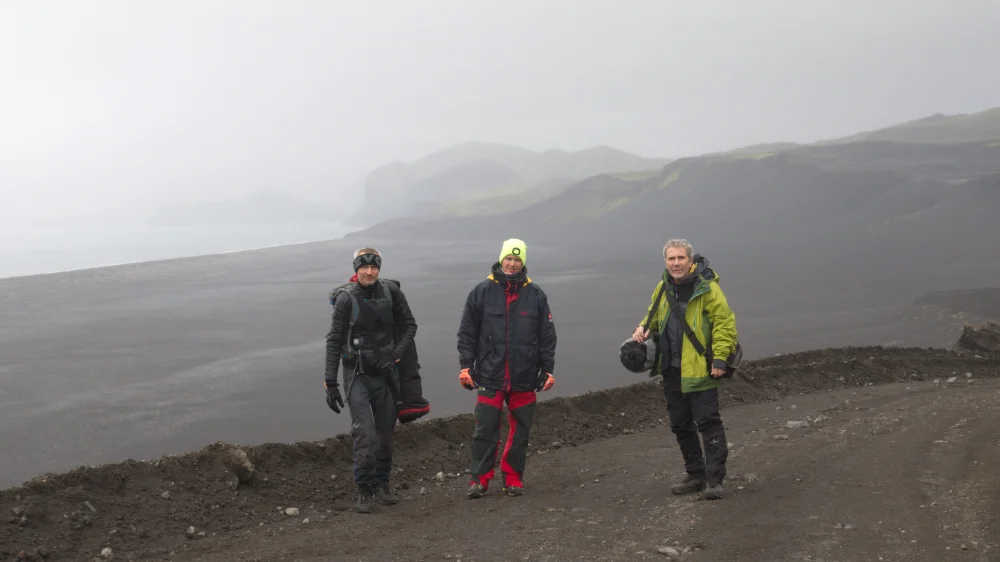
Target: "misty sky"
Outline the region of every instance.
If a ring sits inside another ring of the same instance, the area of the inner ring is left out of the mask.
[[[328,0],[220,1],[40,0],[0,3],[0,221],[26,223],[142,212],[163,201],[224,199],[267,188],[283,189],[309,197],[331,199],[339,192],[360,195],[363,176],[374,166],[397,159],[410,160],[442,147],[468,140],[495,141],[536,149],[580,149],[603,143],[643,155],[676,157],[770,141],[808,141],[843,135],[936,113],[973,112],[1000,104],[1000,75],[994,68],[1000,48],[1000,2],[987,0],[925,1],[921,0],[694,2],[660,0],[574,1],[399,0],[365,3]]]

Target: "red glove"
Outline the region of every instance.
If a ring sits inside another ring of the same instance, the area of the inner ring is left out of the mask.
[[[460,370],[460,377],[459,375],[460,384],[467,389],[472,390],[476,390],[476,385],[471,376],[468,368]]]
[[[554,376],[550,373],[545,373],[546,377],[544,381],[538,390],[544,391],[548,391],[554,385],[555,381]]]

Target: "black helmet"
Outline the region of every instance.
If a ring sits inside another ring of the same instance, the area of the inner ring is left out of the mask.
[[[648,371],[652,369],[656,356],[656,346],[652,340],[640,343],[630,338],[623,343],[620,348],[620,360],[624,367],[628,370],[635,373],[640,373]]]

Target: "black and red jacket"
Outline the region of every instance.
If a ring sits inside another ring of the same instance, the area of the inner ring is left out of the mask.
[[[521,392],[536,390],[541,373],[553,373],[556,342],[556,332],[545,292],[527,276],[527,269],[510,279],[496,262],[492,269],[493,273],[471,290],[466,301],[458,332],[458,345],[460,368],[470,368],[470,374],[478,386],[490,390]]]

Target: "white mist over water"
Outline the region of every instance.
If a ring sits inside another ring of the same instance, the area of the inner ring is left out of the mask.
[[[337,223],[304,223],[295,225],[152,226],[127,224],[84,225],[75,227],[0,227],[0,278],[74,270],[111,265],[221,253],[341,238],[349,229]]]

